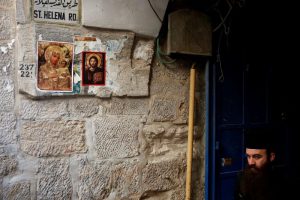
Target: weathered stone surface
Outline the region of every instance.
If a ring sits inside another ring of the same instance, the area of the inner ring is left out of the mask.
[[[2,183],[2,179],[0,177],[0,199],[3,199],[3,192]]]
[[[11,8],[13,6],[13,2],[15,1],[9,0],[0,0],[0,9],[1,7],[6,8]]]
[[[35,59],[36,45],[36,40],[47,40],[54,41],[73,42],[73,37],[76,35],[85,35],[94,36],[98,39],[89,47],[91,51],[99,50],[107,52],[106,53],[107,74],[105,87],[96,87],[90,86],[81,88],[80,95],[85,95],[96,96],[102,98],[109,98],[112,96],[149,96],[150,64],[152,60],[154,44],[153,40],[138,39],[134,47],[134,54],[132,51],[134,42],[135,34],[131,32],[103,31],[105,30],[98,31],[86,28],[80,29],[76,27],[71,27],[73,28],[58,25],[46,24],[18,24],[19,37],[18,39],[20,48],[18,54],[18,59],[19,63],[34,63]],[[42,92],[36,89],[36,76],[32,79],[22,79],[18,76],[19,86],[19,92],[27,94],[33,97],[57,96],[66,95],[62,93],[48,93]],[[28,32],[34,33],[33,37],[28,38]],[[77,55],[82,51],[78,52],[75,48],[75,54]],[[130,58],[134,55],[134,59]]]
[[[141,192],[139,171],[140,171],[139,160],[134,160],[122,162],[122,161],[115,163],[111,161],[92,162],[85,159],[81,159],[79,163],[79,176],[78,193],[79,199],[131,199],[139,199],[140,193]],[[132,196],[136,196],[138,198],[133,198]]]
[[[7,154],[7,153],[4,148],[0,147],[0,177],[8,175],[14,173],[16,171],[17,165],[18,164],[16,159],[13,157]],[[1,184],[1,180],[0,182]]]
[[[30,155],[39,157],[46,156],[66,156],[72,154],[79,153],[83,153],[87,151],[87,148],[85,142],[85,129],[83,121],[34,121],[30,122],[25,122],[23,123],[20,135],[20,144],[22,151]]]
[[[160,156],[165,155],[172,152],[185,152],[186,148],[186,140],[188,128],[187,126],[177,126],[172,125],[169,123],[165,123],[163,124],[159,124],[145,125],[142,132],[146,141],[146,145],[147,153],[151,156]]]
[[[175,120],[177,116],[177,109],[179,108],[179,104],[176,98],[167,98],[157,97],[153,99],[153,101],[151,109],[150,116],[153,120],[154,121],[158,122],[171,121]]]
[[[100,101],[101,100],[92,98],[94,99],[88,98],[90,99],[79,98],[81,99],[73,99],[69,101],[69,105],[68,110],[70,114],[71,117],[90,117],[98,113],[99,112],[100,102]]]
[[[40,200],[51,199],[56,200],[60,199],[61,200],[71,199],[72,195],[72,189],[71,178],[69,172],[69,159],[46,159],[40,161],[39,167],[37,173],[38,178],[37,185],[37,199]]]
[[[15,103],[14,96],[14,82],[10,79],[6,78],[2,78],[4,79],[0,80],[0,111],[11,111],[14,107],[14,101]]]
[[[160,125],[153,124],[155,125],[145,125],[143,129],[143,134],[144,132],[145,137],[147,140],[151,140],[155,138],[160,138],[164,135],[166,131],[164,126]]]
[[[140,60],[144,62],[143,64],[135,66],[140,68],[151,64],[154,52],[154,42],[153,40],[149,40],[139,39],[136,43],[133,53],[133,60]]]
[[[51,99],[49,100],[41,100],[37,101],[27,100],[22,100],[21,103],[21,111],[20,109],[21,114],[21,118],[26,120],[45,119],[51,119],[60,118],[68,115],[67,108],[67,102],[63,100],[57,100]]]
[[[110,190],[110,171],[111,163],[107,162],[102,162],[90,163],[86,160],[82,160],[80,164],[79,176],[80,182],[78,190],[78,194],[79,200],[100,199],[104,199],[109,196]]]
[[[16,123],[16,118],[14,114],[12,113],[6,113],[0,112],[0,145],[7,144],[15,143],[16,141],[15,129]]]
[[[108,114],[113,115],[144,115],[148,114],[149,110],[149,99],[147,98],[139,99],[119,98],[113,98],[111,102],[111,106],[109,110],[108,109]]]
[[[103,42],[106,46],[106,48],[107,52],[111,51],[114,55],[109,55],[110,59],[117,60],[125,59],[129,59],[131,58],[132,50],[133,42],[134,44],[135,33],[131,32],[124,32],[106,31],[102,31],[100,32],[93,32],[93,34],[99,37]],[[120,43],[116,41],[124,41]]]
[[[132,76],[131,61],[130,59],[124,59],[122,60],[111,60],[110,63],[110,69],[108,69],[109,76],[107,81],[109,82],[110,86],[113,90],[113,96],[123,96],[127,95],[128,91],[129,91],[131,86],[129,85],[131,76]]]
[[[56,25],[48,24],[50,25],[41,24],[37,24],[36,27],[36,40],[41,39],[50,41],[54,41],[73,42],[73,36],[82,34],[82,31],[79,29],[72,27],[68,27],[55,24]]]
[[[36,42],[35,38],[36,32],[35,27],[31,24],[20,24],[17,26],[18,36],[18,58],[18,62],[33,63],[35,63],[36,53]],[[30,33],[32,34],[27,34]]]
[[[180,177],[184,176],[183,175],[184,162],[180,159],[179,158],[177,159],[172,159],[160,161],[150,162],[143,168],[142,173],[142,186],[144,193],[144,194],[150,191],[163,191],[172,189],[178,186],[180,182]]]
[[[0,15],[0,40],[6,40],[13,39],[15,35],[15,31],[14,18],[14,13],[10,11],[1,10]]]
[[[181,62],[180,60],[171,65],[167,65],[165,66],[159,63],[159,61],[155,57],[152,67],[151,85],[150,86],[151,95],[157,95],[176,94],[179,96],[187,96],[188,98],[189,92],[189,72],[190,66],[186,66],[186,63]]]
[[[116,194],[116,199],[128,199],[130,195],[139,194],[141,191],[139,185],[140,178],[139,175],[139,168],[138,161],[136,160],[134,161],[129,161],[120,163],[116,165],[112,166],[111,172],[112,182],[112,187],[114,191]]]
[[[152,72],[150,88],[150,96],[156,96],[160,97],[164,99],[175,98],[177,102],[176,115],[171,121],[175,124],[187,124],[188,110],[189,84],[189,67],[185,66],[188,64],[180,60],[171,65],[172,66],[167,65],[165,66],[159,63],[157,59],[155,59],[154,63],[157,63],[152,65]],[[150,120],[159,121],[165,117],[161,116],[157,116],[155,113],[152,119]],[[156,100],[154,99],[154,106]],[[159,119],[154,119],[157,117]]]
[[[170,200],[184,200],[185,198],[185,189],[184,187],[180,187],[174,191],[172,191],[171,195]]]
[[[25,23],[29,21],[30,19],[30,2],[31,4],[30,0],[16,0],[16,19],[17,23]]]
[[[12,75],[13,74],[14,64],[13,51],[11,50],[12,48],[13,43],[14,45],[14,39],[13,42],[6,43],[2,42],[0,42],[0,78],[1,76],[5,76],[7,77]]]
[[[140,117],[136,116],[116,117],[118,116],[108,116],[99,118],[95,122],[95,147],[98,157],[102,159],[109,158],[120,158],[133,157],[138,155],[138,149],[139,145],[138,140],[138,136],[140,120]]]
[[[13,184],[9,184],[9,185],[4,187],[3,193],[3,199],[7,199],[8,200],[12,199],[17,200],[31,200],[30,187],[30,182],[20,182]]]
[[[148,96],[149,94],[149,89],[150,71],[150,66],[147,66],[142,69],[133,69],[132,74],[132,76],[129,83],[130,87],[128,92],[128,96]]]

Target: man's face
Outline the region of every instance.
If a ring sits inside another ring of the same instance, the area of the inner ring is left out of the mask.
[[[90,70],[92,70],[93,71],[96,67],[97,62],[95,58],[91,58],[90,61]]]
[[[254,172],[258,172],[261,171],[267,167],[269,163],[275,159],[275,154],[273,153],[272,152],[270,156],[267,155],[267,150],[265,149],[252,149],[246,148],[246,152],[248,164],[249,168]]]

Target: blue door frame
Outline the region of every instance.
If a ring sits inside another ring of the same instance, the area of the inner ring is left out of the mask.
[[[205,196],[206,200],[233,200],[233,194],[235,183],[237,173],[245,167],[244,148],[244,132],[249,128],[263,126],[269,126],[270,123],[269,92],[270,75],[269,66],[250,66],[228,59],[228,63],[223,65],[222,72],[226,80],[221,81],[218,79],[220,70],[220,66],[212,65],[206,69],[206,88],[207,94],[206,98],[207,106],[207,111],[206,149],[206,191]]]

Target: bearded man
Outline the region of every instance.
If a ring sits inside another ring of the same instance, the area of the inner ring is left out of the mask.
[[[238,177],[238,181],[235,196],[235,200],[274,200],[285,199],[285,182],[282,174],[275,168],[273,164],[275,160],[275,151],[272,145],[271,141],[273,136],[269,129],[263,128],[256,128],[250,130],[246,132],[245,138],[246,152],[247,161],[248,165],[246,169],[241,172]]]

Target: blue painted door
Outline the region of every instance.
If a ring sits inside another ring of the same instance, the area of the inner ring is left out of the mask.
[[[212,75],[211,80],[211,99],[213,103],[210,109],[211,116],[210,131],[211,136],[210,161],[214,171],[211,172],[210,180],[214,188],[210,192],[209,199],[224,200],[234,200],[234,190],[236,182],[237,173],[245,167],[244,144],[244,133],[248,128],[268,125],[270,121],[269,114],[270,110],[268,106],[269,104],[269,80],[271,74],[267,65],[248,65],[232,60],[226,60],[221,67],[215,65],[211,71]]]

